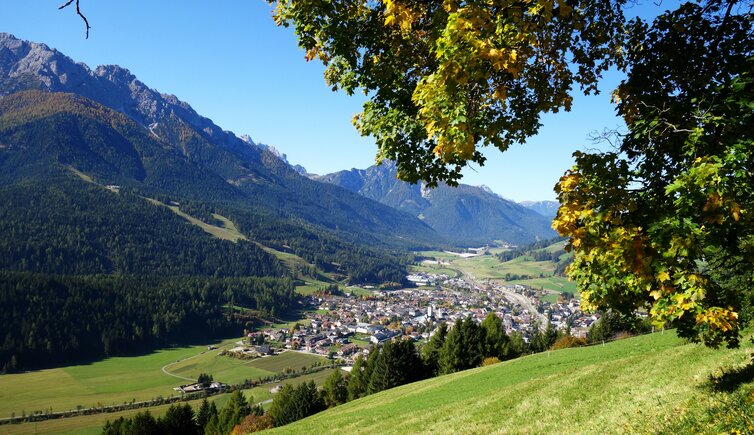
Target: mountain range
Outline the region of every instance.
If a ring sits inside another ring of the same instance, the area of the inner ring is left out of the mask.
[[[109,65],[92,69],[43,44],[19,40],[11,35],[0,33],[0,96],[30,89],[75,94],[124,115],[153,142],[152,149],[160,149],[160,159],[153,155],[149,164],[144,161],[144,155],[132,149],[125,154],[102,157],[112,150],[87,151],[100,163],[87,162],[81,170],[107,184],[128,184],[134,182],[141,187],[159,185],[162,193],[170,193],[196,200],[229,201],[263,210],[278,218],[303,221],[310,225],[336,233],[335,237],[393,248],[414,248],[451,242],[470,245],[498,240],[515,243],[523,243],[553,235],[547,222],[517,205],[483,189],[465,185],[455,189],[443,186],[430,191],[418,185],[410,185],[397,180],[391,163],[361,171],[345,171],[316,178],[326,184],[310,180],[303,167],[289,164],[284,155],[271,147],[255,143],[247,136],[238,136],[222,129],[173,95],[162,94],[146,86],[125,68]],[[71,149],[60,151],[55,159],[33,163],[42,167],[62,163],[71,156]],[[3,175],[7,179],[22,169],[17,158],[11,158],[16,163]],[[48,115],[60,116],[69,109],[58,104],[58,111],[49,111]],[[132,172],[122,172],[120,165],[133,165]],[[5,153],[11,153],[19,147],[5,147]],[[87,104],[81,100],[69,99],[80,105]],[[363,198],[376,200],[390,209]],[[56,172],[41,170],[37,174]]]
[[[457,187],[450,187],[444,184],[432,189],[420,184],[411,184],[398,179],[394,162],[384,161],[381,165],[375,165],[363,170],[355,169],[314,177],[318,180],[334,184],[415,216],[426,223],[440,234],[455,243],[468,246],[501,241],[517,244],[525,244],[537,240],[554,237],[555,233],[550,226],[550,219],[545,215],[499,196],[484,186],[479,187],[462,184]]]
[[[560,203],[556,201],[523,201],[519,203],[519,204],[540,214],[548,218],[552,219],[556,216]]]
[[[357,251],[372,259],[412,249],[441,246],[446,242],[434,230],[416,218],[335,186],[314,181],[301,175],[272,148],[254,144],[220,128],[174,96],[161,94],[142,83],[127,70],[116,66],[101,66],[93,70],[42,44],[24,41],[0,33],[0,159],[0,182],[6,192],[33,183],[47,187],[66,177],[67,195],[76,195],[76,189],[88,188],[75,173],[81,174],[101,186],[116,185],[149,198],[163,197],[168,201],[185,204],[192,201],[207,210],[233,216],[234,221],[248,237],[267,246],[297,254],[314,263],[344,265],[337,257],[355,258],[345,253]]]

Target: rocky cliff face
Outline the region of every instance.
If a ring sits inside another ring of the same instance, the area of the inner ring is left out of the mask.
[[[162,94],[139,81],[128,69],[113,65],[100,66],[93,70],[83,63],[79,63],[44,44],[20,40],[7,33],[0,33],[0,75],[3,81],[0,85],[0,95],[11,93],[22,89],[36,88],[54,92],[70,92],[86,97],[125,114],[149,129],[156,135],[174,142],[180,142],[182,125],[201,133],[208,140],[237,152],[248,153],[248,144],[231,133],[224,131],[209,119],[199,115],[190,106],[173,95]]]
[[[361,170],[357,169],[339,172],[318,177],[319,180],[332,183],[418,217],[439,233],[457,242],[470,245],[488,243],[498,240],[518,244],[531,242],[539,239],[552,237],[556,234],[550,227],[549,219],[514,202],[504,199],[485,186],[480,187],[464,185],[454,188],[444,185],[431,189],[419,184],[413,185],[397,179],[395,164],[386,160],[380,165]]]
[[[555,217],[558,209],[560,205],[558,201],[524,201],[519,204],[538,213],[546,217],[551,219]]]

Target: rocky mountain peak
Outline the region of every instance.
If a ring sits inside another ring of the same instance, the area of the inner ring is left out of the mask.
[[[83,63],[78,63],[47,45],[20,40],[9,34],[3,32],[0,36],[0,95],[12,93],[24,89],[35,88],[55,92],[68,92],[78,94],[125,114],[143,126],[148,127],[153,134],[174,143],[181,143],[182,124],[204,135],[206,139],[251,158],[259,152],[229,132],[223,130],[207,118],[201,116],[187,103],[170,94],[163,94],[147,86],[126,68],[114,65],[103,65],[92,70]]]

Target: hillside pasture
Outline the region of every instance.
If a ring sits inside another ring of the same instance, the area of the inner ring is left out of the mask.
[[[508,433],[653,433],[687,413],[701,412],[710,402],[709,378],[724,369],[751,366],[750,355],[754,346],[748,339],[742,341],[742,348],[713,350],[696,344],[687,344],[670,331],[584,348],[575,348],[538,354],[486,367],[469,370],[395,388],[339,406],[287,426],[275,429],[272,433],[335,433],[350,434],[447,433],[470,434]],[[750,376],[737,386],[738,390],[752,391],[754,384]]]

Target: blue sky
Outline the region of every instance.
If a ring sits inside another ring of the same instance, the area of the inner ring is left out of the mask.
[[[84,39],[84,24],[71,9],[57,11],[62,0],[4,1],[0,5],[0,31],[11,33],[20,38],[44,43],[91,67],[103,64],[117,64],[127,68],[149,86],[165,93],[174,94],[220,126],[237,134],[248,134],[256,141],[271,145],[286,153],[292,163],[302,164],[311,172],[322,174],[355,167],[364,168],[373,164],[376,148],[372,139],[360,137],[351,124],[352,116],[360,111],[363,97],[334,93],[324,84],[321,64],[305,61],[303,52],[298,48],[292,30],[276,27],[271,18],[269,5],[263,0],[239,0],[216,2],[193,0],[81,0],[81,6],[92,26],[89,40]],[[560,175],[573,164],[572,151],[593,146],[588,138],[590,132],[621,125],[608,99],[610,92],[620,81],[620,75],[611,72],[602,82],[602,95],[588,97],[576,96],[572,112],[544,116],[541,133],[524,145],[515,146],[503,154],[493,148],[485,150],[487,165],[464,170],[464,183],[489,186],[497,193],[517,201],[555,199],[552,188]],[[637,13],[652,13],[658,8],[648,1]]]

